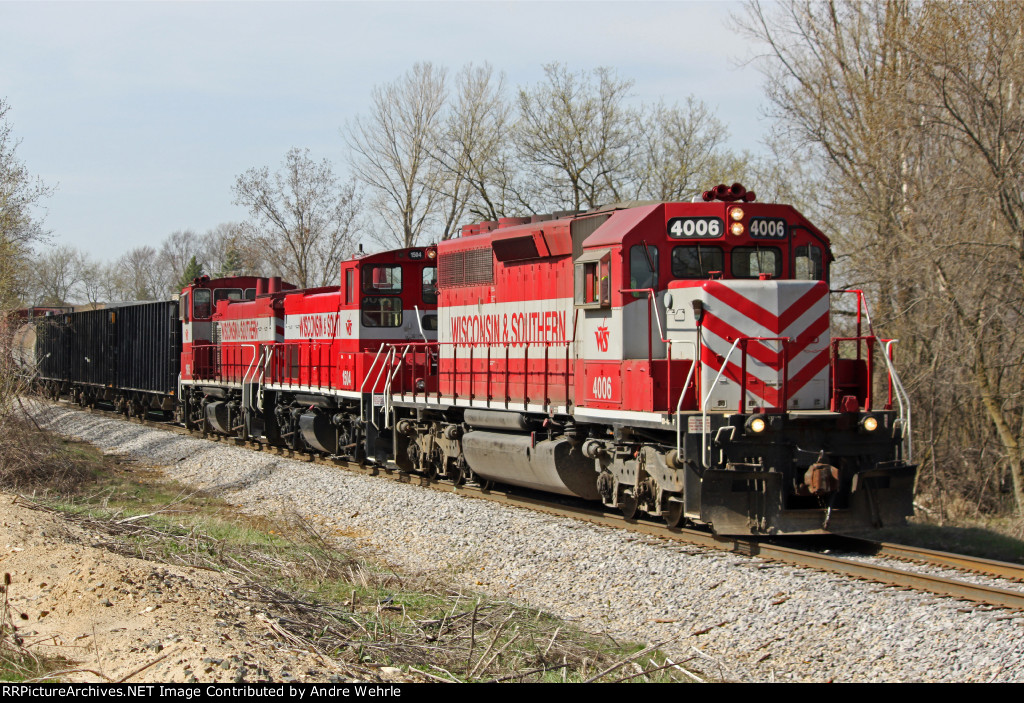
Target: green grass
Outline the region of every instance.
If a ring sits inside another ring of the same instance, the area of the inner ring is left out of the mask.
[[[15,683],[29,681],[40,683],[55,682],[49,675],[53,672],[66,668],[70,662],[62,658],[46,657],[40,657],[29,654],[10,651],[0,651],[0,681]]]

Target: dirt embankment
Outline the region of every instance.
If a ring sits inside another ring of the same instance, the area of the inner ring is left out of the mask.
[[[166,682],[350,681],[350,674],[337,668],[326,658],[296,646],[268,615],[231,593],[239,585],[223,574],[208,570],[175,566],[122,556],[102,547],[109,535],[96,534],[56,513],[42,510],[13,495],[0,493],[0,571],[11,576],[6,596],[8,612],[25,647],[34,655],[67,659],[62,681],[97,682],[101,681]]]

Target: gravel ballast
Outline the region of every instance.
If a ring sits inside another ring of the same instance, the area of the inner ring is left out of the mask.
[[[345,547],[355,547],[401,569],[429,572],[492,596],[513,598],[566,619],[588,630],[645,643],[669,642],[662,647],[677,662],[712,679],[739,681],[949,681],[1024,682],[1024,613],[983,607],[960,601],[674,543],[430,489],[192,437],[58,406],[40,408],[40,423],[65,435],[161,468],[170,479],[214,493],[248,511],[269,514],[295,513],[325,528]]]

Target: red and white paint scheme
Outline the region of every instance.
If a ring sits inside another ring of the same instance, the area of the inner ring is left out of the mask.
[[[791,374],[803,372],[788,389],[790,405],[824,409],[828,396],[828,337],[827,239],[802,219],[797,229],[787,223],[798,216],[789,206],[744,204],[744,217],[757,232],[727,236],[725,221],[738,222],[726,203],[656,204],[651,206],[576,215],[562,219],[511,219],[464,229],[463,236],[438,246],[440,278],[439,397],[435,401],[473,407],[575,414],[594,419],[616,417],[661,422],[678,408],[697,411],[696,388],[715,388],[710,408],[738,407],[740,354],[735,354],[717,385],[712,383],[721,368],[714,355],[725,357],[736,335],[758,339],[745,344],[752,407],[777,407],[782,364],[767,337],[799,336],[802,342],[810,330],[818,331],[799,353],[789,344],[786,364]],[[677,325],[696,298],[705,299],[710,316],[700,342],[694,324],[687,331]],[[815,304],[784,330],[777,330],[779,320],[787,320],[792,297],[808,305],[807,291]],[[689,374],[696,359],[702,362],[701,373]],[[680,305],[667,306],[669,289]]]
[[[250,370],[261,346],[281,340],[282,324],[280,305],[285,291],[294,290],[295,286],[282,282],[280,278],[264,278],[247,276],[213,279],[203,276],[184,288],[179,298],[179,318],[182,322],[183,347],[181,361],[181,381],[183,385],[212,382],[239,385],[246,370]]]
[[[851,514],[833,509],[873,500],[888,520],[908,514],[906,477],[915,471],[900,455],[907,419],[903,412],[871,404],[869,360],[884,342],[860,329],[844,338],[832,335],[828,278],[831,255],[827,238],[791,206],[759,203],[740,186],[718,187],[704,202],[648,204],[550,217],[510,218],[463,228],[461,237],[439,244],[439,337],[436,393],[394,395],[398,465],[459,478],[469,472],[484,479],[602,500],[631,514],[639,508],[677,524],[686,519],[710,523],[727,532],[825,531]],[[865,500],[864,481],[894,486],[897,499],[887,504],[881,492]],[[737,486],[760,486],[760,508],[749,508],[749,488],[732,497]],[[856,358],[840,358],[837,340],[856,346]],[[831,505],[823,512],[814,511],[827,497]]]
[[[408,364],[424,366],[422,345],[437,340],[436,250],[430,247],[399,250],[355,258],[341,263],[340,285],[293,292],[283,300],[284,336],[271,350],[268,366],[267,388],[276,391],[315,391],[357,398],[363,393],[382,392],[389,381],[379,351],[387,345],[417,345],[419,357],[409,351]],[[407,375],[395,374],[390,387],[397,391],[404,390],[403,379],[415,384]]]
[[[830,346],[829,291],[824,281],[672,281],[666,306],[669,337],[675,339],[690,337],[698,347],[701,361],[698,385],[707,408],[716,411],[748,412],[754,409],[777,411],[784,409],[825,410],[829,405],[829,354]],[[699,322],[693,316],[694,302],[703,314]]]
[[[505,219],[463,227],[460,236],[434,246],[363,255],[341,263],[338,286],[248,293],[236,279],[197,282],[182,295],[186,337],[182,367],[183,403],[190,426],[267,441],[450,479],[492,481],[597,500],[633,516],[640,509],[675,526],[690,521],[708,524],[722,534],[810,533],[898,522],[910,513],[914,467],[909,461],[909,405],[891,362],[891,342],[862,327],[863,298],[857,294],[856,327],[833,330],[829,282],[830,248],[826,236],[791,206],[758,202],[736,183],[717,187],[698,202],[614,206],[587,212]],[[871,392],[874,377],[887,380],[887,393]]]

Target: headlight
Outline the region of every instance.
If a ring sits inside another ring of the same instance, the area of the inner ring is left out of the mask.
[[[729,215],[731,219],[736,222],[741,221],[745,214],[742,208],[734,207],[729,210]]]
[[[746,425],[746,431],[750,433],[761,433],[766,429],[767,425],[766,419],[761,415],[754,415],[747,420]]]
[[[878,427],[878,420],[875,416],[867,415],[860,422],[861,429],[866,432],[874,432]]]

